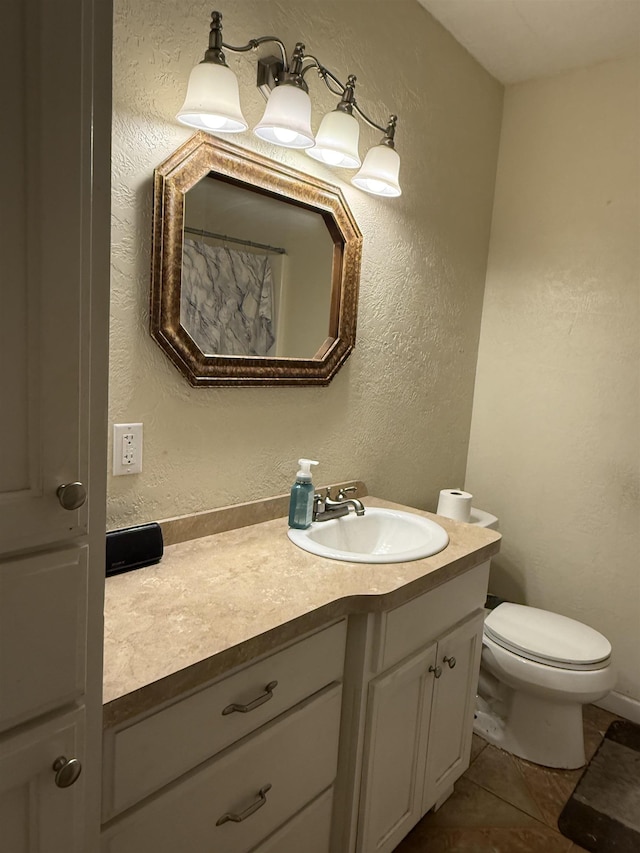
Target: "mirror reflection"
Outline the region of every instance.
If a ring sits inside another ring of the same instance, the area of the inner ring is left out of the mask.
[[[238,186],[209,173],[185,194],[180,322],[204,355],[311,358],[321,349],[329,334],[334,241],[321,214],[288,201],[267,196],[247,186]]]
[[[192,386],[327,385],[355,347],[362,236],[340,190],[326,182],[201,132],[185,142],[154,170],[152,264],[150,302],[150,333],[160,348]]]

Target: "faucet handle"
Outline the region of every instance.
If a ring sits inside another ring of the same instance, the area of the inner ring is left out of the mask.
[[[347,494],[352,493],[357,493],[357,486],[347,486],[349,487],[344,487],[340,489],[337,495],[336,500],[340,501],[346,498]]]
[[[312,521],[316,521],[319,514],[325,511],[326,507],[326,498],[320,493],[316,492],[314,495],[313,500]]]

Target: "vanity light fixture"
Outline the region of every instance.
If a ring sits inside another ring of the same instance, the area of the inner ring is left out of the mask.
[[[263,36],[249,40],[245,45],[235,46],[222,42],[222,13],[214,11],[211,16],[209,46],[202,61],[191,71],[185,101],[177,116],[179,122],[196,129],[216,133],[233,133],[245,131],[248,126],[240,106],[238,84],[234,73],[228,68],[223,49],[237,53],[256,51],[261,44],[269,43],[277,46],[280,57],[258,60],[258,87],[269,92],[265,114],[253,130],[257,136],[276,145],[306,150],[310,156],[332,167],[360,169],[352,179],[353,184],[366,192],[382,196],[393,197],[401,194],[398,178],[400,161],[394,142],[397,116],[391,115],[386,126],[377,125],[360,107],[355,96],[356,77],[350,74],[345,85],[313,56],[305,54],[305,45],[297,42],[290,63],[283,42],[274,36]],[[305,76],[312,68],[332,93],[340,98],[337,108],[323,117],[315,139],[311,127],[311,101]],[[362,165],[358,152],[359,124],[354,113],[369,125],[383,133],[380,143],[369,150]]]

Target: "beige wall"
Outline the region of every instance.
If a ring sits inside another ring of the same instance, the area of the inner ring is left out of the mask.
[[[233,140],[340,185],[364,235],[357,348],[328,388],[238,389],[192,389],[148,335],[152,168],[190,135],[173,117],[181,105],[188,73],[206,47],[211,4],[170,0],[116,0],[114,42],[113,249],[110,422],[143,421],[145,434],[143,474],[109,479],[108,511],[111,528],[277,494],[290,488],[300,455],[320,459],[317,483],[362,477],[373,492],[420,507],[435,508],[439,488],[460,485],[464,477],[502,104],[502,89],[415,1],[305,3],[238,0],[225,8],[225,39],[236,44],[266,32],[281,35],[289,48],[299,39],[340,75],[357,74],[362,105],[382,122],[393,109],[400,117],[397,139],[404,195],[398,200],[375,200],[303,154],[267,146],[249,132]],[[239,73],[245,113],[251,124],[258,122],[264,105],[254,85],[254,58],[229,54],[229,64]],[[311,80],[315,126],[336,101]],[[380,138],[379,132],[363,130],[362,153]]]
[[[599,629],[611,640],[620,669],[619,692],[640,701],[639,382],[640,378],[639,153],[639,62],[628,60],[602,64],[583,70],[507,88],[506,94],[466,483],[477,504],[501,517],[503,549],[491,568],[493,592],[574,617]]]

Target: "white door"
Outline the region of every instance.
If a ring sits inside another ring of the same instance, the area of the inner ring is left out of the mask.
[[[358,833],[358,853],[387,853],[393,849],[422,816],[422,799],[429,720],[434,678],[432,669],[435,665],[436,649],[434,644],[370,682],[363,762],[363,782],[360,805],[361,811]]]
[[[5,120],[0,138],[2,189],[0,196],[0,670],[0,848],[15,853],[93,852],[98,844],[101,713],[101,665],[106,475],[106,410],[108,321],[111,76],[111,0],[17,0],[0,4],[0,66]],[[72,787],[58,787],[51,764],[60,757],[82,761],[83,771]],[[60,486],[82,484],[58,494]]]
[[[468,767],[471,747],[474,710],[480,660],[483,623],[483,613],[478,612],[466,622],[442,638],[437,645],[437,664],[440,674],[435,683],[431,714],[423,808],[424,813],[449,789]]]
[[[89,246],[91,221],[84,204],[84,184],[90,181],[91,127],[78,124],[84,105],[82,54],[74,47],[82,45],[82,0],[51,3],[44,0],[2,3],[3,61],[7,63],[3,96],[11,101],[3,111],[11,119],[1,136],[3,153],[2,224],[0,231],[2,331],[0,338],[0,397],[3,409],[0,472],[0,539],[3,551],[33,547],[87,531],[87,503],[73,511],[62,509],[55,492],[60,485],[81,481],[86,488],[88,470],[87,437],[88,408],[80,405],[87,378],[81,368],[81,333],[89,315],[84,282],[91,274]]]

